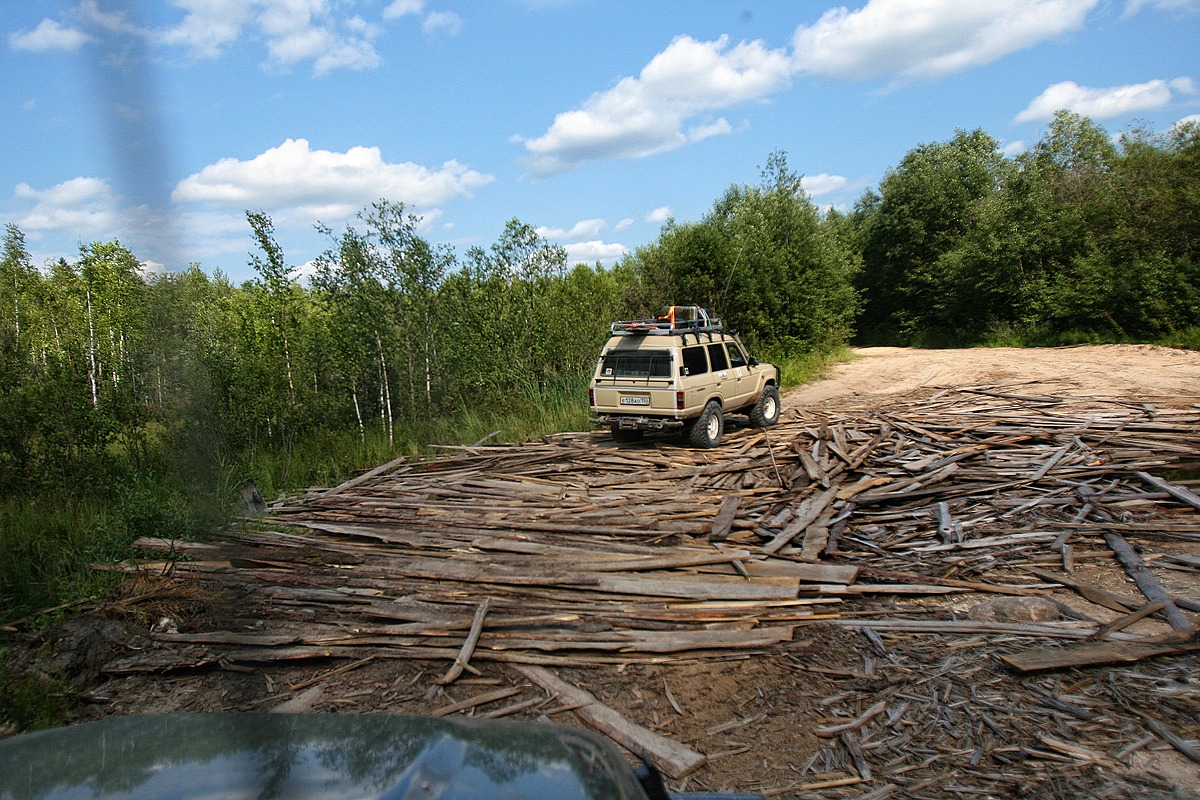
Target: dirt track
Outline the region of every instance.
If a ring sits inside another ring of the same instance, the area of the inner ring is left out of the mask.
[[[879,796],[950,797],[980,796],[967,775],[961,777],[967,793],[956,792],[952,766],[922,785],[913,771],[878,764],[872,780],[855,779],[835,740],[815,738],[813,728],[863,712],[883,688],[896,692],[896,675],[929,674],[929,684],[911,696],[930,695],[944,717],[945,740],[924,740],[910,755],[909,770],[980,761],[998,775],[1008,762],[1044,758],[1047,776],[1065,761],[1075,770],[1063,780],[1052,776],[1023,788],[1027,797],[1079,796],[1080,789],[1104,788],[1113,797],[1200,797],[1200,767],[1159,742],[1145,742],[1116,765],[1112,752],[1056,753],[1052,746],[1014,742],[1012,730],[996,733],[997,756],[961,748],[965,729],[990,734],[977,715],[999,717],[1004,706],[1020,708],[1045,692],[1088,695],[1088,686],[1107,687],[1125,702],[1144,688],[1172,692],[1169,703],[1200,720],[1200,659],[1193,655],[1162,658],[1117,672],[1073,670],[1051,679],[1013,678],[995,663],[981,638],[887,637],[879,644],[845,628],[813,623],[798,627],[794,641],[774,652],[748,658],[561,670],[561,674],[641,724],[705,752],[710,763],[674,789],[759,791],[783,797],[856,798],[877,789]],[[788,392],[784,406],[809,410],[884,409],[956,387],[985,386],[1010,393],[1108,399],[1160,407],[1191,408],[1200,402],[1200,354],[1145,346],[1104,346],[1040,350],[1005,349],[930,351],[877,348],[859,350],[855,361],[835,367],[828,379]],[[480,665],[481,674],[442,689],[432,683],[446,665],[385,658],[336,675],[337,662],[114,677],[95,687],[87,713],[96,715],[174,711],[265,710],[287,703],[291,710],[424,713],[500,685],[522,684],[521,676],[496,662]],[[1074,701],[1076,718],[1044,707],[1031,709],[1039,726],[1056,725],[1067,743],[1076,728],[1087,729],[1092,699]],[[184,597],[172,606],[142,607],[139,624],[152,624],[161,614],[173,614],[195,629],[204,629],[206,609]],[[1173,587],[1200,599],[1200,572],[1171,573]],[[97,646],[95,630],[77,642],[63,641],[58,650]],[[1124,583],[1126,578],[1103,557],[1104,579]],[[1104,771],[1151,776],[1128,783],[1105,777]],[[1172,552],[1200,554],[1200,544],[1179,543]],[[888,716],[918,701],[892,699]],[[863,741],[871,760],[880,752],[878,741]],[[317,680],[312,691],[290,691],[290,687]],[[1194,723],[1181,734],[1194,740],[1199,730]],[[905,787],[905,794],[887,794],[887,785]],[[116,650],[130,647],[110,631]],[[565,712],[553,720],[580,724]],[[1100,608],[1100,621],[1119,616]],[[1164,700],[1146,695],[1146,707]],[[1060,599],[1076,602],[1068,591]]]
[[[790,391],[786,399],[790,404],[880,405],[923,391],[988,384],[1015,387],[1042,384],[1060,394],[1084,397],[1088,396],[1141,401],[1158,401],[1168,405],[1200,403],[1200,353],[1145,345],[1109,345],[1034,349],[1001,348],[958,350],[922,350],[886,347],[856,349],[857,360],[836,366],[828,378]]]

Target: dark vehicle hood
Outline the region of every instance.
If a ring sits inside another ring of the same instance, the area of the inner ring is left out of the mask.
[[[551,725],[436,719],[390,715],[223,713],[117,717],[0,740],[0,799],[158,800],[162,799],[377,798],[381,800],[455,800],[466,798],[618,800],[646,798],[623,755],[607,740],[583,730]]]

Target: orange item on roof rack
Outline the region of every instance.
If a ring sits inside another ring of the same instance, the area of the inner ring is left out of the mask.
[[[720,321],[712,317],[706,309],[695,305],[673,305],[664,307],[654,319],[620,321],[612,323],[611,330],[613,334],[645,335],[649,334],[666,335],[689,333],[720,332],[724,326]]]

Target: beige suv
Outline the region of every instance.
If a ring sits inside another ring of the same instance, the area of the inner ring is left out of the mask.
[[[778,369],[774,365],[761,363],[748,355],[737,337],[725,332],[722,324],[698,306],[669,306],[656,319],[615,322],[611,327],[611,335],[600,356],[589,391],[592,424],[608,426],[617,442],[637,441],[645,431],[682,431],[694,447],[717,447],[723,435],[725,413],[746,413],[754,426],[764,427],[777,423],[781,412]]]

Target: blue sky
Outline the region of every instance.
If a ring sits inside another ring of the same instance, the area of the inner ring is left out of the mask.
[[[1014,154],[1038,141],[1056,107],[1093,117],[1114,135],[1142,123],[1161,133],[1184,118],[1200,119],[1200,0],[871,0],[843,6],[823,2],[666,0],[145,0],[3,0],[1,90],[6,145],[0,153],[0,222],[18,224],[36,263],[77,256],[80,243],[118,239],[154,269],[177,269],[194,262],[240,281],[252,277],[246,209],[266,211],[290,265],[303,266],[329,244],[313,227],[319,222],[339,230],[375,199],[399,200],[422,218],[421,234],[462,254],[470,246],[490,247],[514,216],[567,248],[571,261],[614,263],[623,253],[655,240],[665,219],[698,220],[731,184],[756,183],[771,151],[783,150],[816,204],[846,209],[915,146],[981,127]]]

